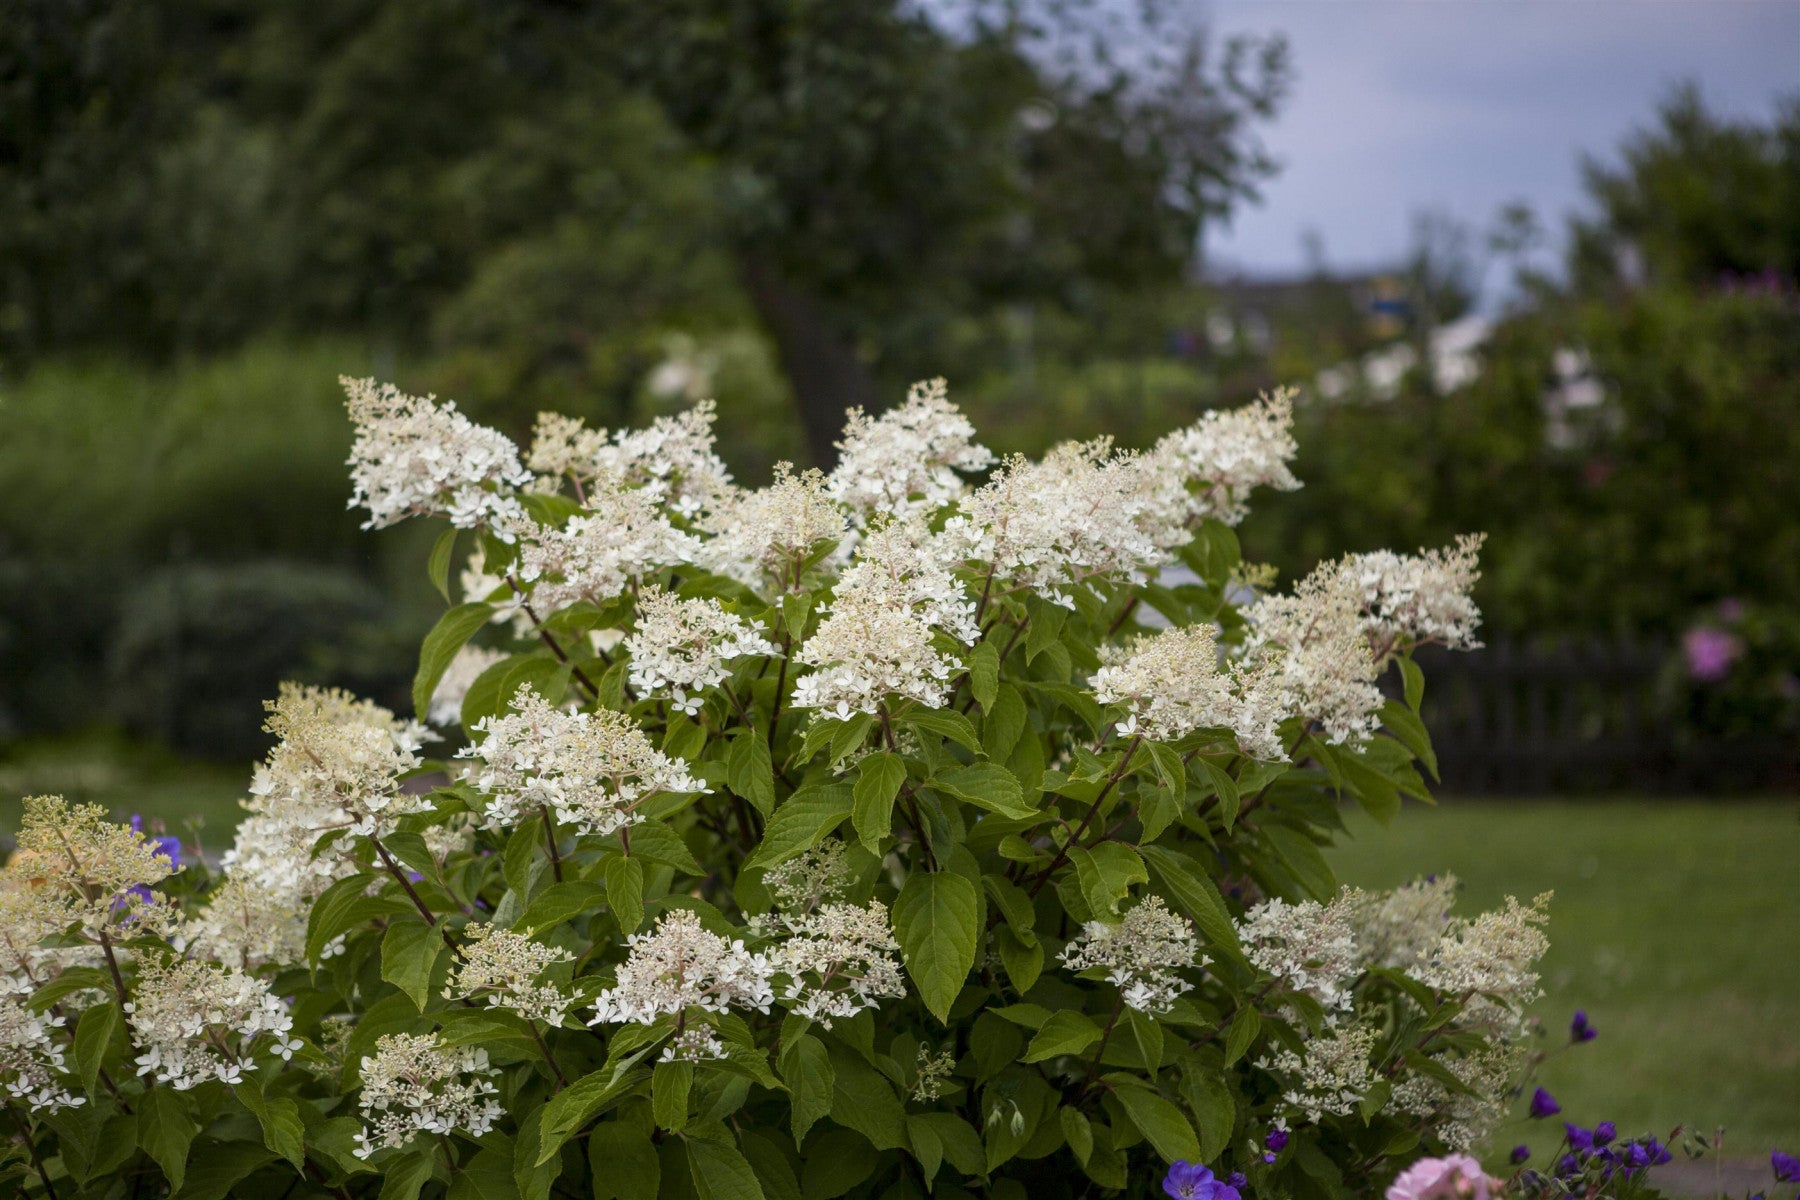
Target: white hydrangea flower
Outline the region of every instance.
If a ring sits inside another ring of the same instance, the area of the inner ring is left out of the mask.
[[[765,871],[762,882],[774,898],[779,909],[787,913],[800,914],[812,912],[822,904],[842,897],[852,880],[851,862],[846,855],[847,845],[842,839],[833,837],[808,850]]]
[[[455,403],[435,404],[435,397],[408,397],[391,384],[341,377],[356,435],[348,462],[354,487],[350,507],[365,506],[371,515],[364,528],[384,528],[414,515],[443,515],[459,528],[487,526],[502,537],[501,523],[523,511],[513,492],[531,479],[519,462],[517,447],[499,431],[474,424],[456,410]]]
[[[1336,744],[1361,744],[1374,735],[1384,698],[1374,683],[1380,671],[1364,630],[1358,597],[1345,577],[1330,571],[1316,571],[1301,582],[1293,596],[1262,596],[1243,611],[1249,626],[1245,647],[1246,660],[1253,666],[1265,667],[1276,676],[1286,712],[1318,725],[1327,741]]]
[[[839,588],[830,606],[830,612],[794,656],[795,660],[816,668],[796,681],[791,702],[797,709],[817,709],[843,720],[857,712],[876,713],[889,697],[899,697],[932,708],[942,707],[949,698],[948,678],[959,663],[935,645],[931,629],[909,610],[893,607],[880,593]]]
[[[1541,995],[1537,965],[1549,945],[1542,928],[1550,918],[1547,909],[1553,893],[1538,895],[1529,906],[1520,905],[1515,897],[1506,897],[1506,907],[1470,918],[1456,918],[1412,975],[1437,991],[1456,997],[1467,997],[1467,1007],[1457,1020],[1465,1026],[1485,1025],[1507,1034],[1516,1033],[1523,1009]]]
[[[1089,921],[1061,952],[1060,961],[1069,969],[1107,968],[1107,979],[1119,987],[1126,1006],[1153,1015],[1167,1011],[1177,997],[1194,987],[1176,972],[1196,965],[1199,941],[1190,921],[1169,911],[1159,897],[1149,896],[1124,914],[1118,922]]]
[[[470,924],[456,950],[457,966],[443,993],[446,998],[484,999],[489,1006],[507,1009],[528,1020],[559,1026],[574,1000],[555,985],[541,981],[542,974],[553,964],[574,959],[569,952],[534,941],[527,933],[500,928],[490,924]]]
[[[1178,480],[1185,505],[1185,523],[1192,524],[1210,516],[1232,526],[1240,523],[1247,514],[1247,494],[1260,485],[1288,492],[1302,486],[1287,466],[1299,450],[1292,434],[1292,389],[1281,389],[1237,410],[1211,410],[1190,426],[1164,436],[1148,456],[1168,465],[1169,477]]]
[[[281,740],[256,772],[250,790],[260,801],[260,810],[296,829],[312,832],[343,826],[354,836],[385,836],[402,816],[431,808],[425,798],[402,791],[399,776],[421,765],[416,751],[431,735],[419,723],[398,721],[390,711],[367,701],[357,701],[345,691],[283,684],[277,700],[264,703],[270,715],[263,728]]]
[[[12,943],[6,955],[18,967],[52,966],[58,959],[41,957],[28,942],[77,923],[88,940],[168,932],[179,918],[176,908],[152,887],[173,873],[174,865],[156,841],[129,827],[109,821],[105,808],[91,804],[69,805],[61,796],[37,796],[23,800],[23,818],[14,853],[7,865],[3,890],[11,894],[0,913],[20,923],[0,935],[0,939]]]
[[[1276,727],[1284,716],[1283,693],[1269,665],[1224,667],[1212,625],[1194,625],[1144,635],[1127,644],[1101,647],[1102,668],[1090,680],[1094,695],[1102,704],[1121,705],[1129,711],[1118,732],[1171,742],[1197,729],[1229,729],[1243,754],[1270,762],[1287,757]]]
[[[251,972],[267,967],[294,965],[304,961],[309,910],[329,875],[316,887],[304,887],[291,871],[279,880],[272,880],[243,869],[232,871],[207,895],[205,906],[189,916],[172,942],[178,950]]]
[[[1378,1032],[1370,1027],[1358,1025],[1330,1030],[1307,1041],[1303,1055],[1286,1048],[1258,1063],[1260,1068],[1287,1077],[1287,1088],[1282,1097],[1290,1111],[1315,1124],[1326,1115],[1347,1115],[1355,1111],[1374,1081],[1371,1060]]]
[[[293,1021],[286,1004],[272,993],[267,983],[235,969],[185,959],[144,960],[130,1001],[124,1005],[135,1044],[144,1051],[137,1058],[138,1072],[183,1091],[213,1078],[228,1085],[240,1082],[244,1072],[256,1069],[253,1056],[260,1038],[270,1037],[270,1048],[285,1060],[304,1043],[289,1037]]]
[[[1453,874],[1428,877],[1386,892],[1358,893],[1352,916],[1360,959],[1365,966],[1394,968],[1413,975],[1437,947],[1454,920],[1451,910],[1459,882]]]
[[[541,619],[581,599],[602,604],[667,568],[695,560],[702,543],[671,525],[655,497],[645,489],[624,486],[615,476],[596,480],[587,497],[587,515],[574,516],[560,530],[520,519],[510,527],[521,541],[518,578],[529,587],[531,605]]]
[[[637,629],[623,639],[630,661],[630,681],[641,695],[670,695],[676,708],[692,717],[700,711],[703,702],[700,693],[725,681],[731,675],[726,663],[741,657],[778,655],[779,649],[764,636],[764,625],[726,612],[717,599],[684,599],[655,587],[643,591],[637,603]]]
[[[465,644],[451,660],[432,695],[428,708],[427,720],[431,725],[454,726],[460,723],[462,706],[470,687],[488,668],[507,657],[506,651]]]
[[[693,519],[719,505],[732,489],[732,475],[715,450],[716,404],[704,399],[681,413],[657,417],[646,429],[634,431],[620,430],[613,435],[613,444],[598,448],[593,459],[602,472],[614,473],[640,487],[683,518]]]
[[[599,473],[598,460],[607,447],[607,430],[589,429],[581,419],[550,412],[540,412],[535,420],[532,441],[524,462],[528,468],[542,476],[569,476],[581,485]]]
[[[993,454],[974,441],[975,430],[965,416],[948,400],[946,380],[939,378],[914,384],[902,405],[871,419],[860,409],[850,409],[842,440],[836,443],[841,459],[827,480],[828,494],[849,508],[860,525],[879,514],[902,517],[931,511],[961,495],[966,488],[958,473],[984,470],[994,462]]]
[[[40,886],[35,880],[42,877],[30,874],[35,856],[16,854],[6,867],[0,867],[0,997],[25,997],[72,966],[102,966],[103,954],[98,946],[47,947],[41,943],[79,919],[85,906],[83,898]]]
[[[756,491],[733,490],[704,518],[704,528],[709,535],[696,560],[707,569],[756,589],[770,589],[777,594],[798,588],[801,564],[822,542],[842,540],[848,527],[842,510],[827,491],[824,476],[814,468],[795,476],[789,463],[775,463],[773,483]]]
[[[1325,569],[1341,576],[1360,599],[1364,629],[1379,658],[1396,649],[1421,644],[1439,644],[1455,650],[1480,647],[1475,635],[1481,616],[1469,593],[1480,577],[1478,562],[1483,535],[1464,535],[1450,548],[1426,551],[1418,555],[1401,555],[1386,551],[1350,555]]]
[[[773,1001],[770,964],[763,955],[747,951],[742,940],[729,940],[705,929],[694,912],[676,908],[663,915],[652,933],[630,935],[627,961],[616,971],[616,984],[596,997],[593,1024],[635,1023],[648,1025],[665,1015],[679,1016],[694,1010],[719,1014],[733,1008],[752,1009],[766,1014]]]
[[[1391,1103],[1395,1111],[1420,1119],[1453,1151],[1468,1152],[1484,1144],[1506,1118],[1508,1099],[1528,1068],[1530,1048],[1522,1043],[1491,1043],[1469,1054],[1438,1057],[1470,1090],[1456,1092],[1434,1075],[1406,1068],[1393,1083]]]
[[[535,634],[535,624],[527,610],[528,596],[510,584],[504,576],[491,574],[486,571],[486,555],[479,543],[472,552],[459,576],[459,593],[465,603],[490,603],[495,608],[489,624],[510,624],[515,637],[530,638]]]
[[[490,1066],[486,1050],[479,1047],[445,1047],[432,1035],[388,1034],[377,1039],[375,1055],[361,1058],[361,1111],[365,1128],[355,1136],[355,1155],[366,1160],[385,1149],[402,1149],[421,1133],[445,1136],[460,1130],[472,1139],[485,1135],[504,1114],[492,1078],[500,1073]]]
[[[971,646],[980,639],[980,630],[975,620],[975,605],[935,544],[935,536],[921,520],[882,522],[867,532],[857,545],[854,561],[842,572],[836,589],[839,594],[855,592],[911,614],[927,629],[940,630],[962,644]]]
[[[1237,927],[1250,964],[1275,978],[1284,988],[1312,996],[1327,1010],[1349,1008],[1351,1001],[1350,987],[1363,970],[1354,936],[1355,915],[1360,902],[1358,894],[1347,888],[1329,906],[1310,900],[1294,904],[1274,897],[1250,909]]]
[[[1064,443],[1036,463],[1015,455],[987,484],[960,501],[958,514],[947,521],[937,543],[949,563],[969,566],[988,577],[987,588],[1000,594],[1024,588],[1071,607],[1068,585],[1094,578],[1143,582],[1150,572],[1173,558],[1164,542],[1170,540],[1145,521],[1155,502],[1156,474],[1144,469],[1135,455],[1114,455],[1108,438],[1086,443]]]
[[[65,1050],[53,1031],[64,1026],[64,1018],[50,1013],[35,1013],[22,999],[0,994],[0,1086],[11,1098],[22,1101],[31,1112],[51,1112],[84,1104],[87,1099],[74,1091],[68,1074]]]
[[[834,1019],[852,1017],[864,1009],[877,1007],[882,999],[904,997],[906,991],[886,906],[873,900],[866,907],[830,902],[809,913],[784,920],[788,935],[767,953],[771,973],[785,980],[780,994],[792,1012],[813,1019],[830,1029]]]
[[[663,792],[704,793],[710,790],[689,774],[686,764],[656,750],[642,730],[625,714],[604,708],[592,713],[567,711],[554,707],[527,685],[521,685],[506,713],[484,718],[474,729],[484,740],[458,753],[474,760],[469,771],[476,788],[489,795],[483,814],[483,827],[492,830],[511,827],[543,807],[578,832],[606,836],[643,819],[635,810],[648,797]]]

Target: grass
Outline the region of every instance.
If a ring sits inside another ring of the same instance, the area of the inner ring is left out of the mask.
[[[1525,900],[1544,890],[1555,890],[1539,1013],[1550,1045],[1562,1044],[1572,1011],[1582,1007],[1600,1031],[1599,1039],[1550,1058],[1538,1079],[1562,1102],[1567,1118],[1583,1124],[1614,1119],[1622,1133],[1725,1126],[1727,1156],[1766,1155],[1770,1147],[1800,1147],[1800,804],[1790,801],[1452,801],[1410,809],[1385,830],[1359,812],[1349,816],[1352,835],[1331,857],[1342,882],[1367,887],[1395,886],[1425,872],[1454,872],[1464,885],[1461,912],[1496,906],[1509,892]],[[1561,1134],[1560,1125],[1520,1120],[1502,1131],[1497,1146],[1528,1142],[1542,1155]]]

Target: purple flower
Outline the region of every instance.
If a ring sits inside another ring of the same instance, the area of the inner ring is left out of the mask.
[[[1704,627],[1696,627],[1688,630],[1683,636],[1683,650],[1690,678],[1697,682],[1706,683],[1718,682],[1730,674],[1733,663],[1742,655],[1743,645],[1740,639],[1726,631]]]
[[[1596,1141],[1594,1132],[1570,1123],[1565,1125],[1568,1143],[1575,1152],[1583,1154],[1591,1152],[1594,1148]]]
[[[1576,1156],[1571,1154],[1563,1156],[1557,1167],[1557,1175],[1563,1177],[1578,1175],[1581,1171],[1581,1165]]]
[[[115,911],[128,907],[130,897],[135,896],[145,903],[151,903],[153,895],[149,887],[143,884],[135,884],[116,895],[111,906]]]
[[[1593,1040],[1598,1036],[1597,1030],[1590,1023],[1584,1010],[1576,1010],[1570,1026],[1571,1040],[1575,1042],[1585,1042]]]
[[[155,851],[168,859],[172,868],[180,869],[182,850],[180,839],[174,836],[153,834],[146,839],[154,845]],[[130,819],[130,826],[134,832],[143,833],[143,824],[141,814],[133,813]]]
[[[1163,1182],[1163,1189],[1172,1200],[1240,1200],[1239,1191],[1228,1182],[1216,1179],[1208,1167],[1183,1160],[1172,1164]]]
[[[1593,1141],[1596,1146],[1604,1146],[1611,1142],[1617,1136],[1616,1123],[1609,1121],[1603,1121],[1596,1126],[1593,1131]]]
[[[1271,1151],[1278,1153],[1288,1144],[1289,1136],[1286,1130],[1276,1129],[1269,1132],[1265,1138],[1265,1146]]]
[[[1248,1182],[1247,1177],[1241,1172],[1232,1172],[1225,1181],[1227,1186],[1235,1190],[1240,1190],[1246,1188]]]
[[[1779,1182],[1786,1182],[1800,1179],[1800,1158],[1780,1151],[1772,1151],[1771,1156],[1771,1165],[1775,1179]]]
[[[1521,1164],[1527,1161],[1531,1154],[1529,1146],[1521,1143],[1513,1148],[1509,1157],[1512,1164]]]
[[[1530,1116],[1535,1119],[1541,1119],[1549,1117],[1561,1112],[1561,1106],[1549,1092],[1542,1087],[1537,1087],[1532,1097],[1529,1110]]]

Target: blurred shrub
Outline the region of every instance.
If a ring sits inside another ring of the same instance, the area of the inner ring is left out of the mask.
[[[329,680],[398,703],[413,667],[411,646],[392,626],[391,611],[377,588],[345,570],[275,561],[212,566],[175,566],[152,572],[124,600],[110,654],[108,691],[116,714],[126,729],[185,753],[216,758],[253,758],[265,747],[260,699],[273,697],[282,679]]]

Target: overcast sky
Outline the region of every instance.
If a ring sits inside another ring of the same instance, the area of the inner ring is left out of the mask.
[[[1800,91],[1800,0],[1194,0],[1220,33],[1284,31],[1290,38],[1297,77],[1294,93],[1265,139],[1285,168],[1266,188],[1264,203],[1208,237],[1208,259],[1264,273],[1303,267],[1302,236],[1310,228],[1322,236],[1327,262],[1336,267],[1379,265],[1404,251],[1411,211],[1432,206],[1482,225],[1509,199],[1526,199],[1556,228],[1581,199],[1578,159],[1583,150],[1609,156],[1625,134],[1650,120],[1655,104],[1675,80],[1694,79],[1717,110],[1767,118],[1777,94]]]

